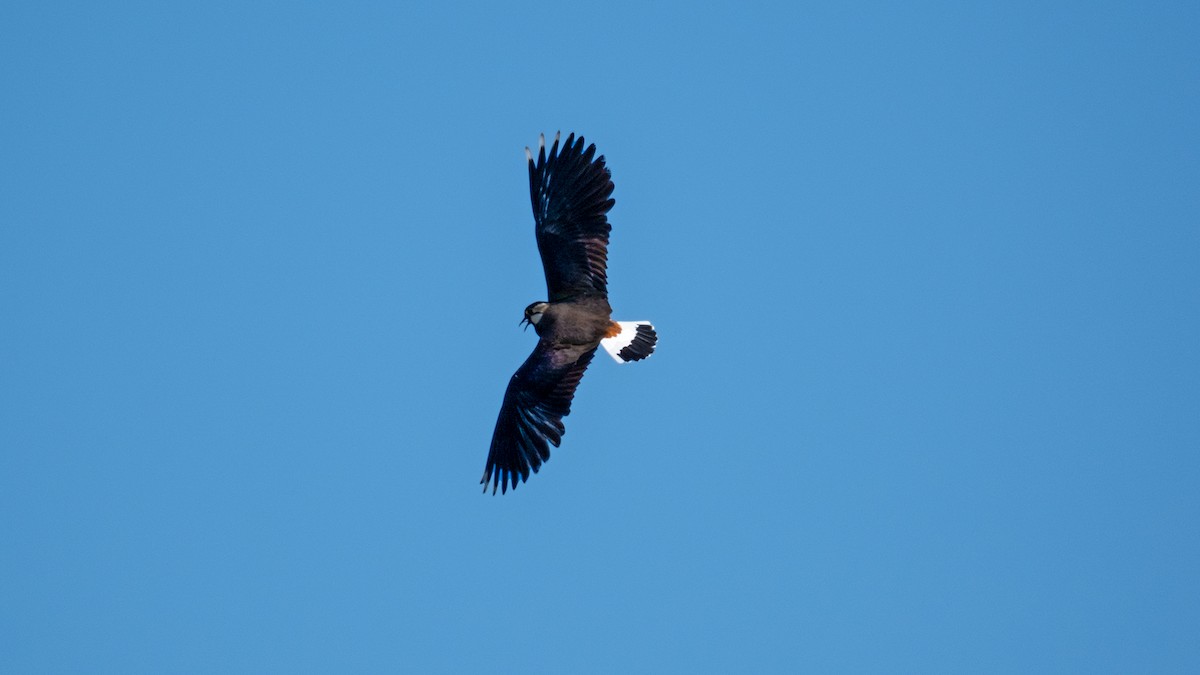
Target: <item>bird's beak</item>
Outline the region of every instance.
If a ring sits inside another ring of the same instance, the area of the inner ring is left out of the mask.
[[[524,327],[523,330],[527,330],[528,326],[531,325],[530,321],[529,321],[528,317],[524,317],[519,324],[520,325]]]

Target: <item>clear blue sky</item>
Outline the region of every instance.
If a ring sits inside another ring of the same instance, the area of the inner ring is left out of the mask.
[[[1175,3],[642,4],[491,3],[416,9],[393,3],[24,4],[0,8],[0,631],[1,672],[1200,672],[1200,4]],[[526,304],[546,296],[533,237],[523,147],[557,130],[582,133],[608,157],[616,184],[609,280],[617,318],[654,320],[662,342],[650,361],[621,367],[599,356],[581,385],[562,446],[539,475],[505,497],[480,496],[478,483],[505,383],[536,342],[516,325]]]

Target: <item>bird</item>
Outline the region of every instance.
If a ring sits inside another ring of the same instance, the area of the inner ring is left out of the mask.
[[[481,481],[485,495],[490,485],[493,495],[523,483],[549,459],[551,445],[559,448],[565,429],[562,419],[570,413],[572,400],[581,379],[600,345],[619,363],[639,361],[653,354],[657,344],[657,333],[650,321],[612,321],[607,286],[607,251],[611,226],[606,216],[616,202],[611,197],[615,187],[603,155],[595,156],[597,148],[572,132],[560,146],[561,132],[557,133],[548,154],[544,134],[540,135],[536,162],[530,148],[525,147],[536,239],[545,277],[548,299],[529,304],[519,325],[527,329],[532,324],[539,339],[533,351],[512,376],[506,388]]]

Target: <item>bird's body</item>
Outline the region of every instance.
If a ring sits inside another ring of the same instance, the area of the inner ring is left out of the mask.
[[[537,471],[549,457],[549,445],[558,446],[565,431],[561,419],[568,415],[576,387],[599,345],[603,347],[620,363],[647,358],[656,347],[657,335],[649,322],[614,322],[608,300],[606,266],[610,227],[606,215],[615,202],[609,198],[614,187],[602,156],[594,159],[595,145],[584,148],[584,140],[571,134],[560,151],[557,136],[547,157],[543,136],[536,164],[526,148],[536,237],[546,277],[549,300],[532,303],[526,308],[523,322],[533,325],[540,340],[532,353],[512,377],[506,390],[481,483],[504,492]]]
[[[572,346],[583,346],[594,350],[603,338],[607,337],[612,331],[611,308],[606,297],[593,295],[589,295],[558,302],[549,303],[541,318],[533,327],[543,342],[553,345]]]

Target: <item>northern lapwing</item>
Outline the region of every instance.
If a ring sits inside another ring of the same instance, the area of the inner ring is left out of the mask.
[[[644,359],[654,351],[658,335],[647,321],[613,321],[607,295],[606,264],[610,227],[606,215],[616,202],[610,198],[615,188],[603,156],[594,157],[596,148],[571,134],[560,147],[558,134],[547,155],[544,135],[540,137],[537,158],[526,148],[536,238],[546,278],[548,300],[531,303],[525,310],[522,326],[532,325],[540,339],[534,350],[511,378],[504,396],[481,483],[503,493],[528,479],[550,456],[549,445],[558,447],[565,430],[562,419],[569,414],[574,393],[598,346],[602,346],[619,364]]]

